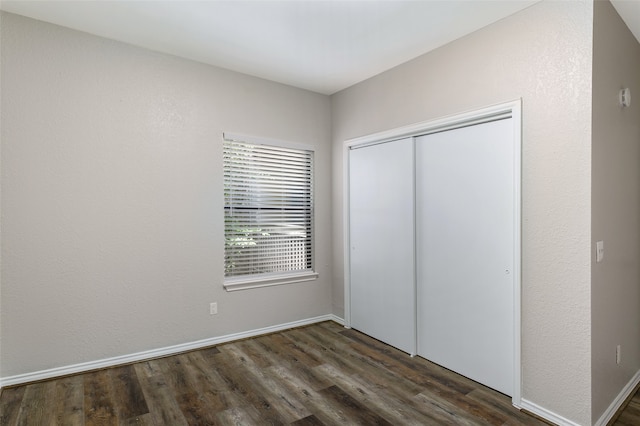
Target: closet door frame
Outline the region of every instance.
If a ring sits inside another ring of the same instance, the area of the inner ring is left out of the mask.
[[[514,346],[513,350],[514,360],[514,369],[513,376],[514,380],[512,404],[521,409],[522,382],[521,365],[521,157],[522,135],[522,100],[508,102],[458,114],[447,116],[352,139],[346,140],[343,147],[343,207],[344,296],[344,321],[347,328],[351,328],[350,255],[350,231],[349,156],[352,148],[392,141],[397,139],[420,136],[486,122],[502,118],[512,117],[513,128],[514,204],[513,208],[514,220],[514,239],[513,243],[514,257],[514,289],[513,296]]]
[[[350,228],[350,292],[351,296],[350,311],[350,324],[355,328],[414,356],[417,352],[416,344],[417,340],[416,284],[415,195],[415,139],[411,137],[350,150],[350,203],[350,218],[354,224]]]

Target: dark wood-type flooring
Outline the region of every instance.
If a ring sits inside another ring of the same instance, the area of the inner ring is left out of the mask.
[[[637,389],[636,392],[630,400],[622,412],[618,416],[612,424],[612,426],[636,426],[640,425],[640,390]]]
[[[541,421],[514,408],[508,397],[418,357],[412,358],[406,354],[354,330],[346,329],[333,321],[308,326],[154,360],[5,389],[0,396],[0,424],[8,425],[300,425],[544,425]],[[640,404],[633,400],[627,410],[639,413]],[[619,425],[628,425],[626,412],[618,418]]]

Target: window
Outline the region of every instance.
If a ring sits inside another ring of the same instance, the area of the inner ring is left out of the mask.
[[[224,163],[224,184],[225,252],[224,261],[225,289],[236,290],[310,280],[318,276],[313,270],[313,151],[291,148],[275,142],[264,143],[255,139],[225,134],[223,153]]]

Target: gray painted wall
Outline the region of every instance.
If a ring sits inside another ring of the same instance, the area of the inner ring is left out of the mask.
[[[522,323],[523,398],[570,420],[583,424],[591,424],[591,319],[590,314],[591,218],[591,93],[593,5],[589,2],[541,2],[524,11],[332,96],[333,156],[333,221],[334,303],[337,315],[343,313],[343,145],[344,140],[413,123],[521,98],[523,102],[523,138]]]
[[[592,181],[592,248],[598,240],[604,240],[605,254],[603,263],[595,263],[595,250],[592,250],[592,374],[593,420],[600,418],[611,402],[640,369],[640,122],[640,45],[609,2],[597,1],[595,5],[594,14]],[[632,94],[632,105],[622,109],[618,102],[618,92],[623,87],[630,87]],[[616,364],[616,345],[621,345],[621,365]]]
[[[330,97],[323,96],[4,13],[0,14],[2,181],[2,263],[0,313],[0,378],[183,343],[331,313],[343,316],[342,143],[347,139],[518,98],[523,99],[523,399],[577,423],[592,424],[640,367],[638,269],[640,196],[638,190],[639,101],[624,111],[617,107],[616,93],[623,84],[640,94],[638,47],[608,3],[575,2],[545,2]],[[310,144],[316,147],[316,256],[319,281],[233,293],[222,291],[222,209],[221,132],[237,132]],[[605,239],[606,255],[603,264],[592,264],[594,241]],[[623,344],[623,365],[615,366],[615,344]],[[218,301],[220,315],[209,317],[208,302]]]
[[[2,242],[1,371],[3,377],[117,356],[324,315],[331,313],[330,226],[330,104],[329,97],[138,48],[3,12],[1,16],[2,160]],[[310,144],[316,148],[316,265],[321,278],[312,282],[228,293],[223,290],[223,230],[222,131]],[[209,302],[217,301],[219,315],[209,316]]]

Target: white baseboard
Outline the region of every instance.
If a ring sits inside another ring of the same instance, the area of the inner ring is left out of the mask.
[[[330,316],[331,318],[329,319],[343,326],[345,326],[345,321],[344,319],[332,314]]]
[[[330,320],[344,325],[344,320],[332,314],[311,318],[232,334],[161,348],[94,361],[55,368],[0,378],[0,387],[12,386],[69,375],[121,365],[167,356],[242,339],[280,331]]]
[[[638,371],[626,385],[602,415],[594,424],[594,426],[606,426],[640,382],[640,371]],[[538,405],[522,398],[521,403],[521,408],[544,419],[560,426],[580,426],[580,425]]]
[[[594,425],[595,426],[605,426],[610,421],[634,390],[640,381],[640,371],[638,371],[627,384],[602,415]]]
[[[538,416],[550,422],[559,426],[582,426],[553,412],[523,398],[521,400],[520,408]]]
[[[330,320],[344,326],[344,319],[332,314],[320,316],[301,320],[207,339],[120,356],[23,374],[0,378],[0,387],[12,386],[96,370],[167,356],[242,339],[253,337],[326,321]],[[622,390],[618,396],[593,426],[603,426],[607,424],[640,382],[640,371],[638,371]],[[580,425],[532,402],[522,398],[519,408],[525,410],[559,426],[580,426]]]

